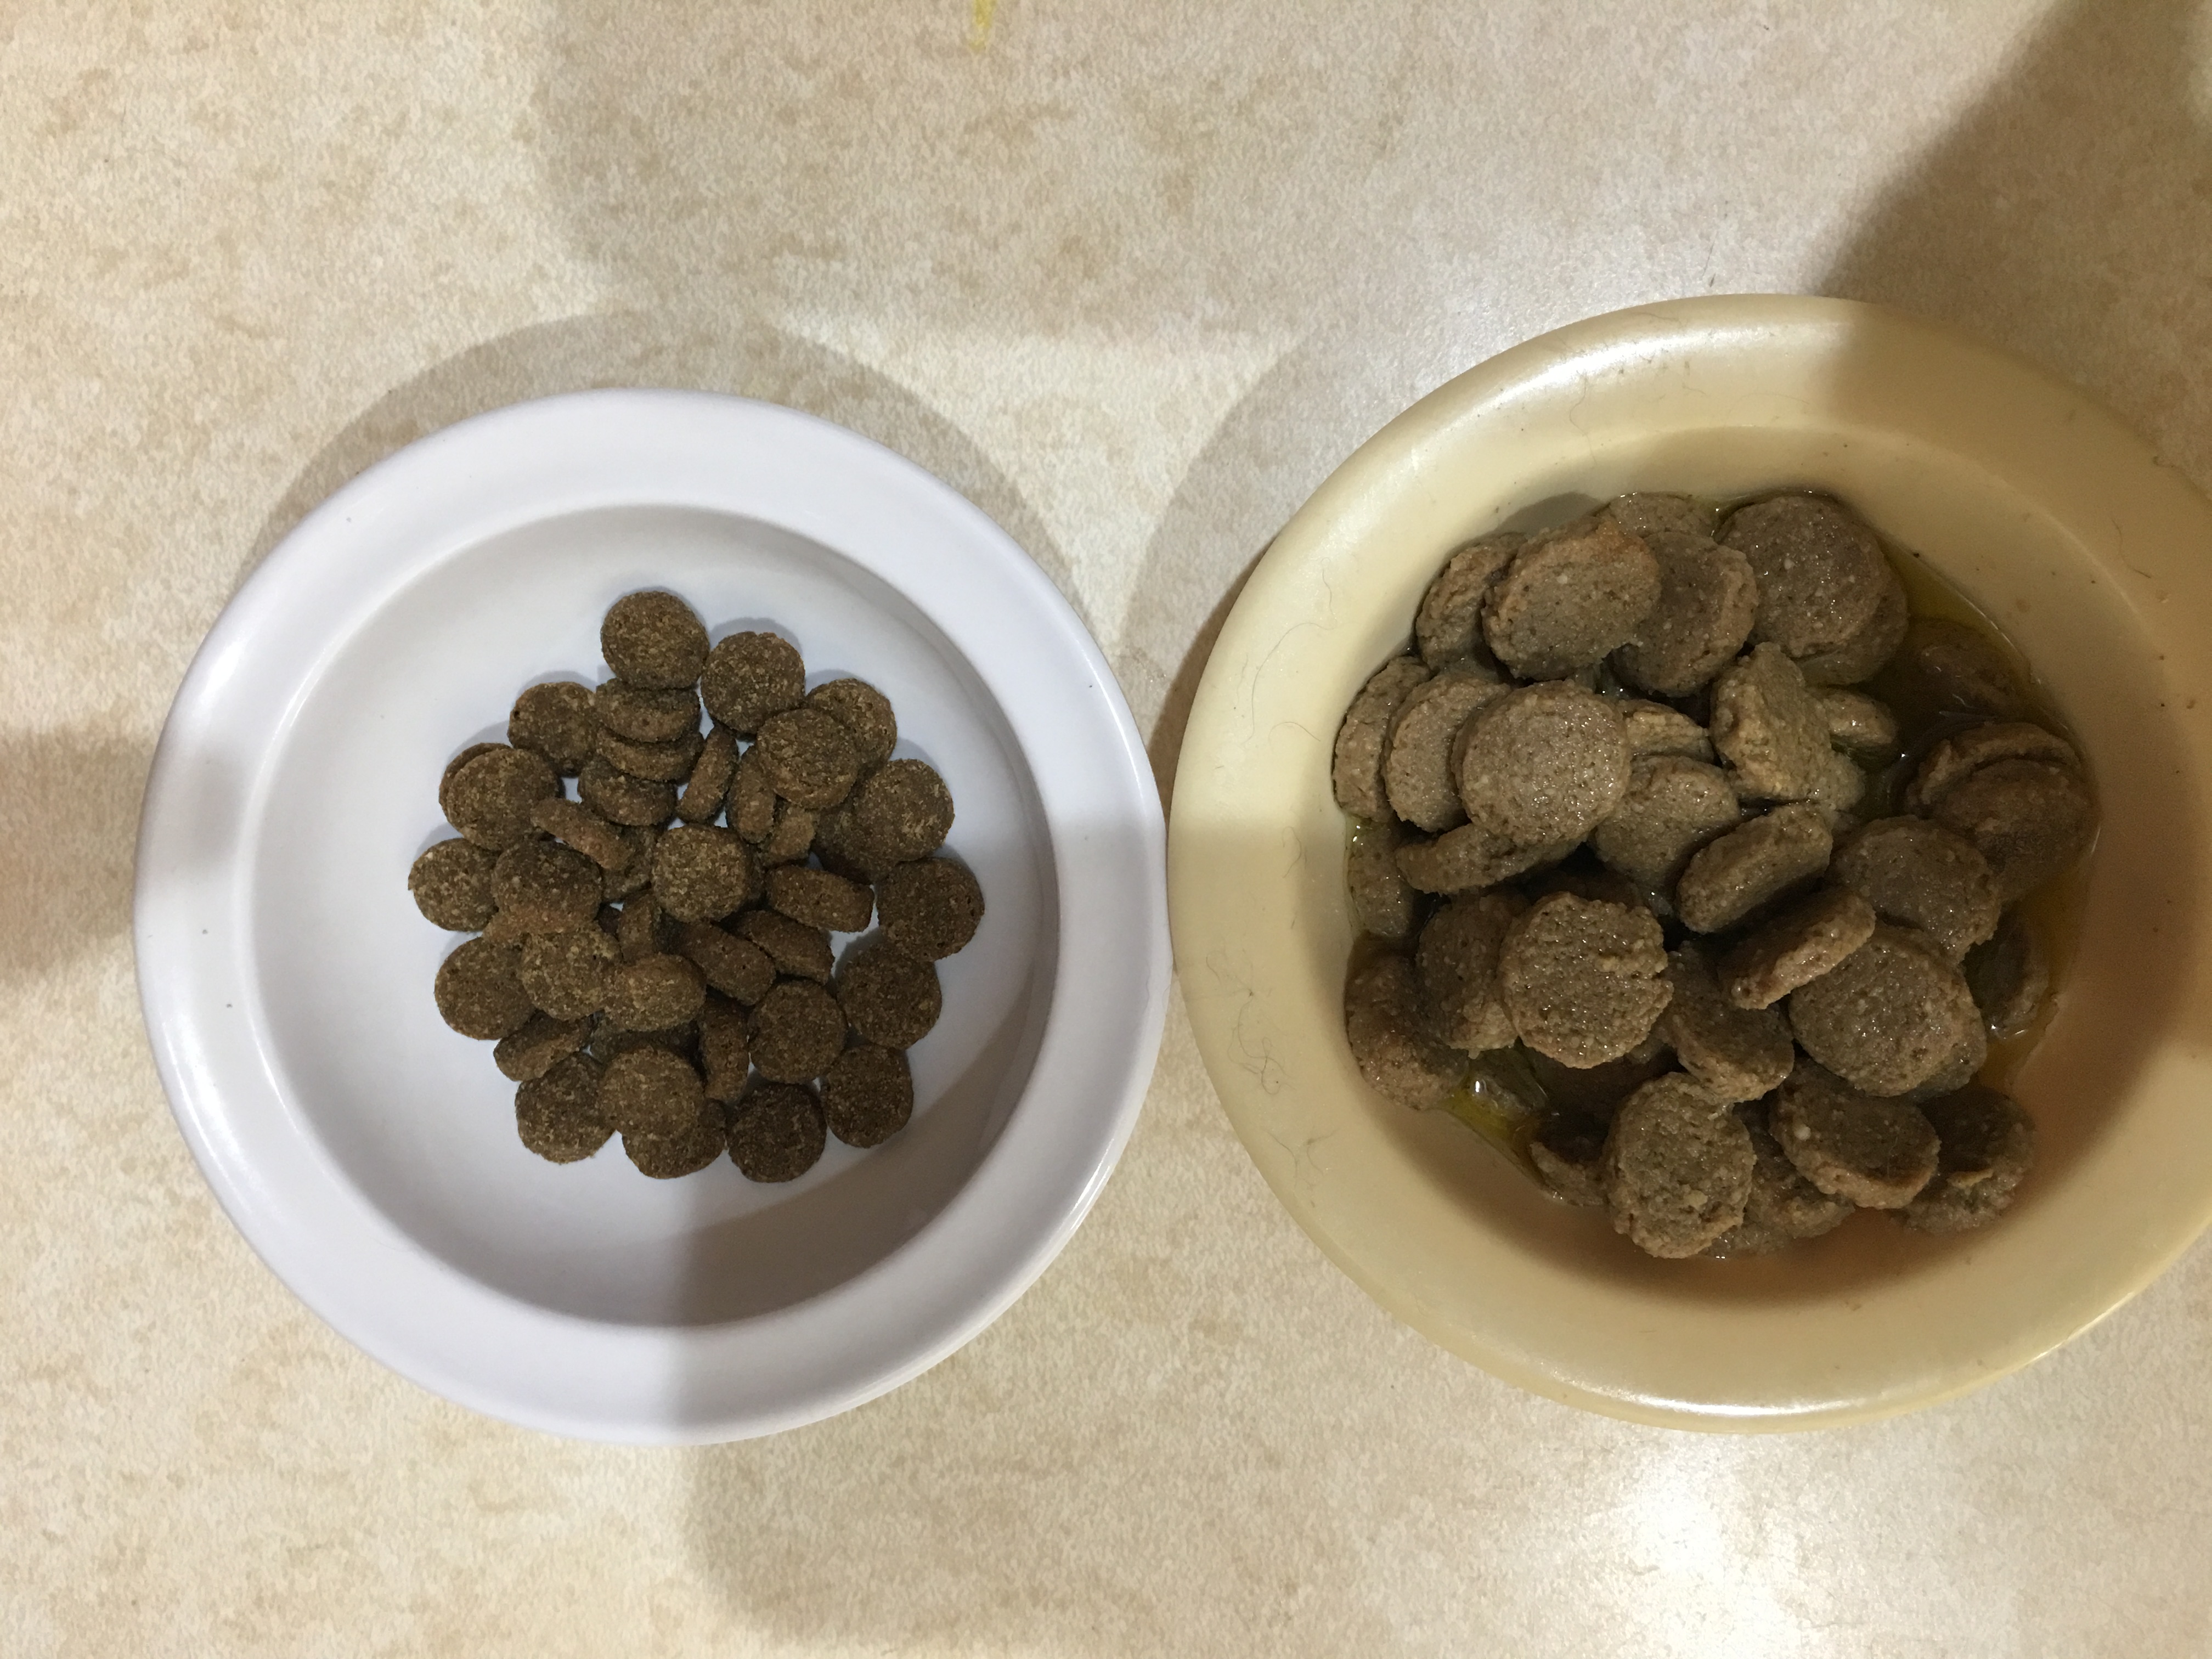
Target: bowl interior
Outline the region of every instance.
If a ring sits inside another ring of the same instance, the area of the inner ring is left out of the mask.
[[[1969,1387],[2046,1350],[2136,1290],[2203,1226],[2212,1194],[2212,1133],[2199,1119],[2206,1030],[2201,798],[2208,769],[2196,649],[2212,618],[2201,556],[2212,544],[2212,510],[2100,410],[2021,364],[1909,319],[1828,301],[1701,301],[1590,322],[1517,349],[1432,396],[1373,441],[1299,514],[1249,583],[1207,669],[1178,775],[1171,864],[1177,955],[1202,1050],[1248,1148],[1302,1224],[1382,1304],[1446,1346],[1542,1392],[1631,1417],[1699,1426],[1784,1426],[1891,1412]],[[1953,1239],[1926,1238],[1864,1213],[1825,1239],[1766,1261],[1665,1262],[1642,1256],[1589,1213],[1564,1209],[1455,1121],[1395,1107],[1363,1085],[1342,1042],[1340,999],[1352,927],[1343,879],[1345,823],[1329,793],[1328,756],[1336,721],[1368,672],[1403,644],[1421,590],[1453,545],[1491,529],[1547,525],[1632,489],[1733,496],[1786,485],[1834,490],[1972,598],[2019,642],[2087,750],[2104,817],[2057,1019],[2012,1084],[2039,1123],[2039,1167],[2002,1225]]]
[[[1050,845],[1036,785],[1002,709],[943,632],[888,584],[836,551],[789,530],[719,511],[641,505],[559,514],[498,533],[428,566],[334,644],[307,685],[266,771],[246,899],[264,1044],[286,1098],[358,1191],[413,1243],[478,1283],[534,1306],[586,1320],[643,1325],[713,1324],[765,1314],[811,1298],[882,1261],[941,1211],[990,1150],[1029,1077],[1048,1013],[1059,937]],[[446,1028],[430,997],[437,964],[459,940],[422,920],[405,890],[408,865],[424,847],[450,834],[435,805],[441,769],[467,743],[503,739],[507,712],[521,687],[543,679],[603,680],[598,621],[613,599],[638,586],[667,587],[691,601],[715,638],[740,628],[770,629],[802,650],[811,684],[855,673],[882,689],[897,710],[901,754],[927,760],[948,781],[957,814],[947,850],[975,871],[989,910],[970,947],[941,964],[944,1017],[911,1054],[918,1106],[906,1131],[866,1153],[836,1142],[799,1181],[774,1187],[747,1182],[726,1159],[679,1182],[643,1177],[613,1141],[586,1162],[556,1167],[526,1152],[514,1133],[513,1090],[481,1044]]]

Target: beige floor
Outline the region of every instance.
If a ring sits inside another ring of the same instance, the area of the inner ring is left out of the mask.
[[[1029,1297],[969,1349],[881,1403],[772,1443],[666,1455],[568,1445],[470,1417],[385,1373],[320,1327],[254,1260],[204,1189],[165,1111],[138,1023],[126,928],[134,816],[148,753],[196,641],[255,558],[338,481],[418,432],[532,392],[628,381],[723,387],[796,403],[880,436],[963,487],[1035,551],[1106,645],[1166,773],[1209,623],[1238,572],[1337,459],[1419,392],[1514,340],[1589,313],[1680,293],[1781,289],[1889,299],[1966,323],[2091,385],[2201,481],[2212,471],[2212,21],[2185,0],[1496,0],[1492,4],[1003,0],[983,40],[963,0],[230,3],[12,0],[0,27],[0,876],[9,1153],[0,1174],[0,1652],[21,1656],[799,1654],[2179,1655],[2212,1651],[2212,1246],[2087,1338],[1983,1395],[1886,1426],[1778,1440],[1709,1439],[1624,1427],[1513,1393],[1389,1322],[1288,1224],[1232,1139],[1177,1016],[1130,1153],[1088,1226]]]

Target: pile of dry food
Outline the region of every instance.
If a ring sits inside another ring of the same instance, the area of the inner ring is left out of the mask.
[[[1615,1229],[1656,1256],[1766,1253],[1829,1231],[1862,1206],[1935,1232],[1984,1225],[2007,1207],[2031,1162],[2032,1124],[2011,1098],[1974,1082],[1992,1039],[2027,1030],[2049,994],[2047,959],[2018,902],[2077,863],[2094,837],[2095,808],[2081,756],[2033,712],[1998,641],[1961,619],[1916,615],[1875,532],[1838,501],[1792,492],[1723,510],[1683,496],[1637,495],[1539,536],[1492,535],[1452,552],[1418,608],[1412,651],[1382,665],[1355,698],[1335,739],[1334,789],[1353,823],[1348,879],[1360,929],[1346,990],[1346,1036],[1362,1073],[1385,1096],[1423,1110],[1464,1101],[1471,1073],[1541,1107],[1525,1146],[1533,1167],[1559,1197],[1607,1209]]]
[[[414,863],[408,883],[422,915],[440,927],[479,933],[447,956],[434,981],[439,1012],[463,1036],[496,1042],[494,1062],[517,1084],[516,1124],[524,1146],[556,1164],[588,1158],[617,1133],[638,1170],[664,1179],[703,1170],[726,1151],[750,1180],[786,1182],[813,1165],[831,1133],[852,1146],[875,1146],[907,1124],[915,1098],[905,1050],[933,1029],[941,1009],[935,963],[966,946],[982,919],[983,896],[967,868],[938,854],[954,820],[951,793],[927,763],[890,757],[899,734],[890,701],[861,679],[832,679],[808,693],[800,653],[775,634],[742,631],[714,642],[688,604],[667,592],[636,592],[605,615],[600,647],[614,677],[595,690],[564,681],[529,686],[514,705],[507,744],[476,744],[452,759],[439,786],[440,807],[459,836],[429,847]],[[869,928],[880,927],[835,959],[832,937]]]

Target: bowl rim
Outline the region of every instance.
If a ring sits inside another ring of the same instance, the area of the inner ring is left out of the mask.
[[[572,1437],[641,1443],[701,1443],[771,1433],[848,1410],[920,1374],[984,1329],[1050,1264],[1103,1190],[1140,1110],[1162,1034],[1170,977],[1162,806],[1141,736],[1103,654],[1063,596],[1006,532],[948,485],[883,445],[825,420],[759,400],[694,392],[615,388],[548,397],[488,412],[425,436],[368,469],[309,514],[246,578],[216,621],[184,678],[155,749],[142,811],[132,915],[138,988],[154,1058],[180,1131],[220,1204],[262,1259],[313,1310],[356,1346],[430,1391],[491,1416]],[[949,1204],[902,1246],[851,1279],[802,1304],[723,1325],[612,1326],[533,1306],[484,1285],[413,1243],[350,1182],[289,1101],[259,1048],[245,876],[271,763],[300,701],[345,627],[428,570],[498,534],[538,521],[612,507],[690,507],[766,522],[828,546],[886,582],[933,623],[1000,704],[1037,790],[1054,871],[1059,939],[1049,1005],[1030,1074],[998,1137]],[[253,765],[235,781],[212,781],[211,760],[241,742]]]
[[[2178,548],[2139,548],[2145,597],[2166,600],[2158,586],[2185,589],[2200,611],[2212,611],[2212,580],[2185,568],[2191,549],[2212,543],[2212,504],[2107,409],[2034,364],[1948,325],[1860,301],[1747,294],[1642,305],[1583,319],[1513,346],[1443,384],[1394,418],[1344,462],[1293,515],[1253,571],[1218,636],[1192,704],[1170,818],[1170,898],[1180,984],[1200,1053],[1237,1134],[1278,1198],[1326,1255],[1389,1312],[1443,1346],[1520,1387],[1583,1408],[1639,1423],[1710,1431],[1759,1431],[1828,1426],[1891,1415],[1963,1394],[2023,1365],[2096,1322],[2148,1285],[2212,1221],[2212,1184],[2175,1178],[2161,1194],[2155,1224],[2135,1226],[2107,1281],[2040,1322],[2024,1316],[2014,1340],[1986,1354],[1881,1386],[1778,1406],[1649,1393],[1561,1368],[1528,1320],[1514,1329],[1470,1329],[1439,1311],[1422,1286],[1376,1273],[1358,1240],[1337,1231],[1314,1197],[1330,1180],[1307,1136],[1320,1118],[1296,1118],[1283,1104],[1297,1087],[1267,1046],[1281,1031],[1253,1017],[1254,988],[1221,969],[1239,948],[1236,904],[1218,890],[1225,860],[1207,851],[1208,836],[1256,832],[1230,793],[1251,787],[1255,766],[1241,757],[1278,737],[1293,718],[1281,707],[1262,708],[1255,689],[1265,675],[1288,684],[1305,668],[1280,647],[1292,628],[1340,626],[1334,590],[1321,597],[1297,587],[1306,562],[1337,558],[1385,519],[1385,501],[1441,497],[1453,438],[1486,416],[1506,426],[1530,406],[1515,400],[1636,372],[1702,334],[1848,338],[1973,371],[2021,401],[2009,441],[2030,430],[2079,448],[2074,484],[2096,464],[2120,468],[2147,501],[2142,513],[2200,532]],[[2207,733],[2192,726],[2182,736],[2196,788],[2212,767]],[[1324,794],[1331,726],[1319,736],[1298,726],[1298,755],[1318,753]],[[2204,1002],[2212,978],[2199,963],[2187,977],[2194,1007]],[[1285,943],[1272,931],[1251,940],[1254,954]],[[1340,1018],[1331,1012],[1328,1040],[1341,1049]],[[1299,997],[1291,1024],[1318,1013]],[[1305,848],[1285,845],[1285,861],[1305,860]],[[1275,832],[1293,843],[1299,831],[1285,824]]]

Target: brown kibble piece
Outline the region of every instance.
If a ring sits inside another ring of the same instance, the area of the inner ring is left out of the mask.
[[[698,968],[707,985],[724,995],[748,1005],[757,1003],[775,982],[776,963],[758,945],[707,923],[687,923],[680,927],[676,948]]]
[[[676,808],[677,816],[689,824],[710,823],[724,809],[738,762],[735,734],[726,727],[718,726],[707,736],[680,793]]]
[[[1392,819],[1368,824],[1348,839],[1346,872],[1355,929],[1395,941],[1410,937],[1420,920],[1421,904],[1416,891],[1398,866],[1397,852],[1410,843],[1406,827]]]
[[[841,725],[851,738],[862,770],[881,765],[890,758],[897,741],[898,729],[891,702],[875,687],[859,678],[846,678],[825,682],[806,696],[801,707],[829,715]]]
[[[548,1161],[562,1164],[580,1161],[599,1151],[612,1132],[598,1110],[601,1068],[587,1057],[572,1054],[556,1062],[541,1075],[523,1083],[515,1094],[517,1134],[526,1149]]]
[[[972,872],[949,859],[934,858],[896,866],[876,884],[874,903],[885,934],[893,945],[918,959],[935,961],[957,954],[972,940],[986,909],[982,892]]]
[[[687,1127],[673,1134],[653,1134],[635,1132],[623,1134],[623,1150],[641,1173],[655,1179],[677,1179],[708,1168],[720,1156],[726,1145],[724,1111],[719,1104],[702,1099],[697,1112]]]
[[[1796,659],[1808,684],[1817,687],[1851,685],[1869,678],[1881,671],[1895,653],[1905,635],[1910,618],[1908,598],[1893,573],[1869,623],[1840,646]]]
[[[1541,1090],[1545,1102],[1553,1109],[1577,1113],[1609,1123],[1628,1096],[1656,1077],[1671,1069],[1668,1051],[1656,1032],[1622,1056],[1588,1067],[1567,1066],[1539,1051],[1524,1046],[1516,1052]]]
[[[669,689],[646,688],[617,678],[605,682],[590,694],[592,712],[599,726],[617,738],[634,744],[656,745],[696,735],[702,711],[696,688],[689,684]]]
[[[1613,812],[1591,830],[1589,842],[1599,858],[1608,866],[1645,888],[1670,889],[1690,859],[1702,846],[1737,824],[1742,815],[1732,786],[1719,768],[1676,756],[1662,756],[1633,763],[1628,790]]]
[[[617,677],[643,689],[673,689],[687,687],[698,679],[708,659],[707,630],[690,605],[672,593],[643,590],[626,595],[612,605],[603,621],[600,636],[602,655]]]
[[[2022,1034],[2033,1025],[2049,994],[2051,983],[2048,957],[2033,929],[2015,912],[2006,915],[1991,939],[1971,951],[1964,960],[1963,972],[1992,1039],[2005,1039]]]
[[[617,918],[614,932],[623,963],[636,963],[671,949],[678,927],[659,906],[653,891],[648,886],[625,902]]]
[[[1686,1073],[1717,1100],[1733,1103],[1755,1099],[1770,1092],[1790,1073],[1796,1052],[1786,1021],[1778,1011],[1738,1006],[1724,996],[1703,951],[1695,943],[1686,943],[1669,954],[1667,977],[1673,994],[1655,1029]]]
[[[736,761],[728,790],[727,810],[729,827],[749,844],[757,847],[767,842],[776,825],[780,805],[757,748],[746,750]]]
[[[1385,791],[1390,809],[1399,817],[1431,834],[1449,829],[1466,818],[1453,773],[1455,744],[1472,714],[1508,690],[1492,673],[1470,661],[1451,665],[1414,688],[1404,700],[1389,733],[1383,768]]]
[[[1439,670],[1454,662],[1472,658],[1487,669],[1496,665],[1480,629],[1482,607],[1492,582],[1502,574],[1526,538],[1517,532],[1498,532],[1467,544],[1450,555],[1425,593],[1415,616],[1414,635],[1420,659],[1431,670]]]
[[[493,871],[493,892],[501,916],[520,933],[553,933],[586,925],[594,920],[601,901],[603,879],[599,867],[579,851],[550,840],[533,840],[519,843],[499,854]]]
[[[1759,610],[1758,585],[1744,554],[1705,538],[1676,532],[1647,538],[1660,570],[1658,601],[1610,659],[1621,682],[1637,690],[1658,696],[1684,696],[1703,686],[1734,658],[1749,635]]]
[[[1603,509],[1604,514],[1656,549],[1688,540],[1711,540],[1717,528],[1718,511],[1687,495],[1664,492],[1637,492],[1616,498]]]
[[[1528,1153],[1547,1188],[1563,1200],[1579,1206],[1597,1206],[1604,1204],[1603,1153],[1608,1125],[1588,1114],[1569,1111],[1547,1112],[1529,1141]]]
[[[781,973],[823,982],[830,977],[835,956],[826,931],[803,924],[773,910],[750,910],[738,919],[738,927],[745,939],[767,953]]]
[[[920,1040],[933,1027],[942,1009],[941,993],[933,965],[911,957],[884,940],[856,946],[848,956],[836,975],[836,995],[854,1032],[864,1040],[886,1048],[906,1048]]]
[[[777,802],[775,826],[760,849],[761,862],[769,866],[805,861],[811,851],[821,815],[785,801]]]
[[[749,1180],[766,1183],[787,1182],[801,1176],[818,1160],[826,1143],[823,1109],[810,1090],[794,1085],[768,1083],[752,1088],[729,1116],[727,1139],[732,1160]]]
[[[696,966],[682,956],[665,952],[619,963],[609,975],[605,1009],[611,1020],[622,1029],[631,1030],[659,1030],[679,1026],[695,1018],[704,1003],[704,980]]]
[[[1349,975],[1344,994],[1346,1040],[1358,1068],[1369,1083],[1389,1099],[1418,1110],[1440,1107],[1459,1085],[1467,1073],[1468,1056],[1442,1042],[1429,1028],[1425,1005],[1411,959],[1385,955],[1372,960]]]
[[[710,996],[698,1019],[698,1053],[706,1098],[726,1104],[735,1103],[744,1093],[750,1065],[749,1018],[741,1010],[720,998]]]
[[[623,865],[605,872],[603,885],[603,902],[608,903],[623,902],[646,889],[650,880],[653,858],[660,832],[657,826],[624,826],[621,831],[626,854]]]
[[[1821,1192],[1791,1163],[1770,1130],[1771,1103],[1759,1099],[1735,1109],[1749,1137],[1754,1154],[1754,1167],[1743,1221],[1710,1247],[1708,1253],[1717,1256],[1771,1254],[1795,1243],[1831,1232],[1854,1212],[1854,1204]]]
[[[434,989],[436,1005],[449,1027],[464,1036],[482,1040],[501,1039],[524,1026],[534,1008],[520,980],[520,954],[514,945],[477,939],[464,943],[445,958],[436,975]]]
[[[953,823],[954,809],[951,793],[936,771],[922,761],[893,760],[862,781],[854,793],[852,825],[871,858],[882,860],[884,867],[927,857],[941,847]]]
[[[1632,638],[1661,598],[1660,567],[1646,544],[1609,518],[1591,516],[1534,538],[1522,545],[1486,595],[1483,637],[1498,660],[1522,679],[1555,679],[1591,666]]]
[[[1579,841],[1619,805],[1629,786],[1631,771],[1625,727],[1612,703],[1575,684],[1549,683],[1517,689],[1488,703],[1467,725],[1452,758],[1457,792],[1471,820],[1511,846],[1525,848]]]
[[[1831,778],[1833,757],[1825,715],[1797,665],[1774,644],[1765,643],[1722,672],[1714,683],[1710,734],[1717,750],[1735,769],[1739,793],[1747,799],[1776,801],[1804,800]]]
[[[1833,841],[1818,811],[1802,803],[1779,807],[1716,838],[1692,856],[1674,889],[1675,907],[1683,924],[1697,933],[1716,933],[1733,927],[1766,905],[1816,878],[1827,867]]]
[[[1906,696],[1933,709],[1977,714],[2002,721],[2018,720],[2027,703],[2013,666],[2001,649],[1979,630],[1962,622],[1943,617],[1921,617],[1911,620],[1891,670],[1891,678]]]
[[[1767,1010],[1787,995],[1834,969],[1867,942],[1876,927],[1876,914],[1863,896],[1847,889],[1826,890],[1797,903],[1736,942],[1722,960],[1719,981],[1726,1000],[1741,1010]]]
[[[1794,659],[1838,648],[1860,633],[1873,618],[1885,592],[1896,582],[1873,531],[1841,504],[1822,497],[1792,493],[1740,508],[1729,517],[1719,539],[1745,554],[1759,584],[1759,610],[1753,638],[1775,643]]]
[[[1808,1054],[1856,1089],[1880,1097],[1899,1097],[1931,1078],[1982,1026],[1981,1017],[1958,969],[1934,941],[1917,933],[1881,923],[1865,945],[1837,967],[1791,994],[1788,1008],[1793,1031]]]
[[[805,694],[805,667],[799,651],[778,635],[763,632],[744,632],[729,635],[715,644],[700,675],[700,693],[708,713],[718,722],[732,728],[740,737],[751,738],[771,716],[799,707]]]
[[[1668,754],[1711,763],[1717,756],[1707,731],[1686,715],[1663,704],[1639,699],[1615,699],[1615,709],[1620,714],[1632,762]]]
[[[1907,811],[1925,816],[1933,811],[1953,788],[1982,769],[2002,760],[2026,760],[2048,763],[2079,773],[2081,757],[2069,743],[2042,727],[2027,722],[1989,722],[1947,737],[1934,745],[1922,760],[1902,801]]]
[[[658,827],[674,813],[675,791],[669,784],[641,778],[622,771],[604,758],[596,756],[583,767],[579,776],[579,793],[583,804],[607,820],[630,827]]]
[[[550,763],[533,751],[494,744],[453,771],[441,797],[449,820],[469,841],[498,853],[532,835],[531,811],[537,802],[561,793],[560,781]]]
[[[620,959],[617,941],[594,925],[558,933],[532,936],[521,944],[519,959],[519,979],[526,998],[535,1007],[556,1020],[580,1019],[598,1012],[605,1004],[610,975]]]
[[[1499,957],[1502,1000],[1523,1043],[1570,1066],[1589,1066],[1627,1053],[1648,1036],[1671,995],[1662,975],[1668,965],[1659,924],[1647,911],[1580,899],[1565,892],[1548,895],[1518,918],[1507,933]]]
[[[1971,843],[1940,824],[1911,816],[1873,821],[1850,837],[1837,849],[1829,872],[1834,881],[1863,896],[1881,920],[1923,930],[1955,961],[1995,931],[2002,907],[1990,866]]]
[[[874,909],[874,896],[866,886],[822,870],[793,865],[770,869],[766,880],[767,900],[772,908],[805,924],[834,933],[856,933],[867,927]]]
[[[1383,775],[1384,757],[1392,724],[1410,692],[1427,680],[1431,672],[1418,659],[1409,656],[1393,659],[1372,674],[1348,708],[1334,741],[1331,781],[1337,802],[1346,811],[1371,820],[1386,820],[1391,816]]]
[[[598,757],[630,777],[672,786],[687,779],[703,746],[703,740],[695,730],[671,742],[654,744],[631,742],[602,727],[595,742]]]
[[[1801,1061],[1775,1097],[1770,1130],[1792,1164],[1820,1191],[1864,1208],[1901,1209],[1922,1189],[1937,1166],[1938,1137],[1927,1115],[1911,1102],[1862,1094],[1811,1060]]]
[[[910,1069],[904,1052],[863,1043],[846,1049],[822,1076],[821,1103],[830,1132],[844,1143],[862,1149],[879,1145],[902,1128],[911,1118],[915,1096]]]
[[[2020,898],[2069,868],[2087,851],[2095,834],[2095,809],[2085,783],[2072,768],[2045,762],[2008,758],[1982,767],[1944,793],[1933,810],[1936,821],[1972,843],[1987,862],[1998,898],[2005,903]]]
[[[1885,764],[1897,757],[1899,738],[1898,719],[1887,705],[1864,693],[1840,686],[1814,686],[1812,695],[1825,718],[1831,742],[1856,761],[1876,765]]]
[[[491,883],[495,854],[464,838],[458,837],[437,842],[420,854],[410,868],[408,887],[423,916],[435,926],[453,931],[477,931],[490,921],[495,907]]]
[[[533,826],[588,858],[601,871],[620,871],[629,864],[632,851],[621,826],[614,825],[580,803],[556,795],[537,802],[531,811]]]
[[[1400,872],[1410,886],[1424,893],[1450,894],[1481,890],[1519,875],[1548,860],[1565,857],[1574,847],[1571,841],[1534,848],[1516,848],[1485,827],[1470,823],[1432,840],[1409,841],[1399,847],[1395,856]]]
[[[556,1063],[581,1049],[589,1037],[589,1022],[583,1018],[559,1022],[538,1012],[517,1030],[499,1040],[494,1049],[494,1060],[499,1070],[513,1081],[526,1082],[543,1075]]]
[[[730,915],[761,896],[763,877],[752,851],[732,830],[711,825],[678,825],[661,835],[653,859],[653,885],[655,897],[668,915],[680,921],[712,921]]]
[[[651,1137],[680,1136],[694,1127],[701,1119],[704,1097],[699,1076],[684,1059],[661,1048],[644,1044],[619,1054],[608,1063],[599,1087],[599,1114],[618,1133]]]
[[[1498,965],[1503,941],[1514,920],[1528,907],[1515,895],[1498,893],[1459,896],[1438,910],[1421,931],[1414,962],[1433,1032],[1449,1044],[1471,1055],[1510,1046],[1516,1039],[1516,1030],[1501,999]]]
[[[592,756],[596,733],[592,695],[587,688],[572,682],[553,681],[526,688],[513,707],[507,727],[511,746],[537,752],[561,775],[574,776]]]
[[[487,742],[468,745],[452,757],[442,770],[440,781],[438,797],[441,811],[450,820],[453,810],[451,791],[453,781],[462,769],[480,756],[497,750],[505,745]]]
[[[670,1054],[690,1065],[697,1057],[697,1029],[696,1022],[653,1031],[624,1030],[602,1014],[592,1022],[592,1034],[588,1051],[605,1066],[622,1055],[649,1048]]]
[[[1923,1109],[1939,1139],[1936,1173],[1899,1214],[1905,1224],[1928,1232],[1952,1233],[1984,1226],[2007,1209],[2033,1161],[2034,1141],[2033,1121],[2008,1095],[1982,1085],[1971,1085],[1927,1104]]]
[[[1612,1122],[1603,1158],[1604,1193],[1615,1229],[1650,1255],[1669,1259],[1696,1255],[1743,1221],[1756,1162],[1748,1135],[1738,1116],[1686,1076],[1675,1073],[1656,1079],[1631,1095]]]
[[[847,1017],[838,1000],[819,984],[809,980],[786,980],[775,986],[761,1001],[752,1015],[750,1047],[753,1066],[770,1081],[790,1083],[808,1081],[824,1073],[846,1045]]]
[[[756,746],[769,783],[784,800],[809,810],[823,811],[839,805],[850,793],[861,770],[856,747],[842,725],[826,713],[801,708],[769,717],[761,726]]]

